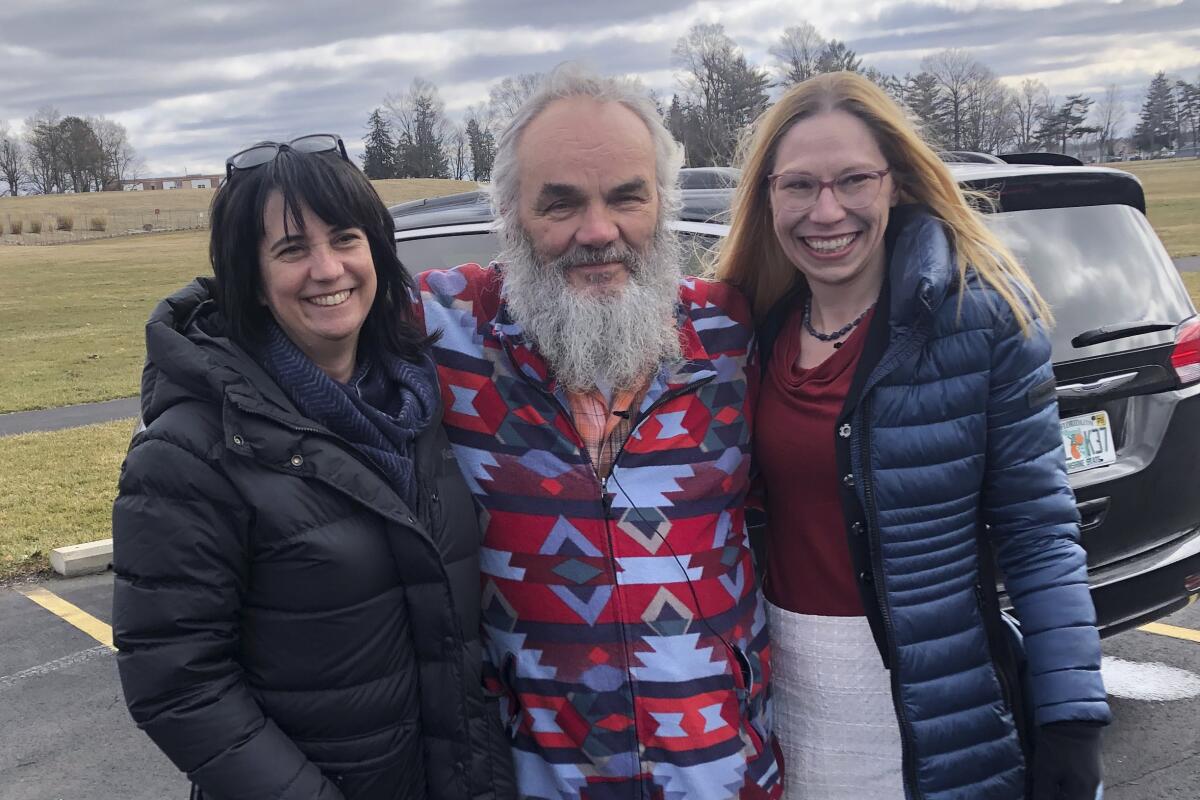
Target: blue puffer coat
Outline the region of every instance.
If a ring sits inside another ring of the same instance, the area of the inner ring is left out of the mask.
[[[1001,297],[972,275],[960,300],[953,250],[941,223],[917,207],[894,208],[888,234],[890,266],[861,361],[836,431],[848,539],[869,620],[890,673],[904,747],[905,784],[909,800],[1013,800],[1025,796],[1024,759],[1013,716],[1025,702],[1037,725],[1066,720],[1109,721],[1100,670],[1100,647],[1079,539],[1078,515],[1065,470],[1048,339],[1040,324],[1028,338]],[[986,530],[1024,633],[1030,697],[1014,697],[1017,682],[997,651],[999,618],[977,538]],[[770,348],[774,310],[762,329]],[[781,302],[784,317],[796,297]]]

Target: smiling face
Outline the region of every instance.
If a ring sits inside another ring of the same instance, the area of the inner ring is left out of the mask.
[[[618,293],[628,282],[631,267],[620,257],[623,251],[643,252],[652,239],[659,218],[655,152],[650,131],[637,115],[619,103],[601,102],[585,97],[572,97],[554,101],[526,126],[516,152],[519,166],[518,220],[540,260],[549,263],[560,260],[565,279],[574,291],[595,295]]]
[[[265,233],[259,247],[263,305],[267,306],[281,328],[304,353],[335,380],[347,381],[352,373],[359,334],[375,299],[376,291],[375,267],[365,233],[359,228],[337,229],[331,227],[304,205],[300,208],[305,230],[299,231],[294,224],[285,225],[283,196],[277,191],[271,194],[263,208]]]
[[[885,257],[883,238],[891,207],[897,203],[898,192],[890,174],[883,177],[878,196],[869,206],[855,209],[844,209],[829,188],[821,189],[815,205],[800,213],[778,207],[772,194],[773,229],[784,253],[811,284],[842,285],[883,275]],[[771,173],[804,173],[822,181],[831,181],[853,173],[887,169],[888,165],[870,129],[857,117],[845,111],[835,110],[820,113],[797,122],[780,139]]]

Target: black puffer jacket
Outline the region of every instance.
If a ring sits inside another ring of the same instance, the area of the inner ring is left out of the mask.
[[[136,437],[124,465],[114,512],[114,626],[122,686],[133,718],[207,797],[219,800],[375,800],[503,798],[512,795],[511,762],[495,706],[481,695],[479,639],[479,530],[472,500],[437,419],[417,440],[416,461],[426,493],[427,521],[418,521],[377,470],[347,444],[302,415],[252,359],[223,335],[224,325],[203,279],[160,304],[147,325],[147,363],[141,388],[145,430]]]

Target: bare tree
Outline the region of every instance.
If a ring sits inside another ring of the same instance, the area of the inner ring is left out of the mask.
[[[456,180],[465,180],[470,162],[470,152],[468,139],[463,126],[451,123],[450,131],[447,141],[447,153],[450,177]]]
[[[798,25],[789,27],[784,30],[776,44],[769,48],[768,52],[776,61],[774,68],[779,77],[779,86],[790,86],[812,77],[818,73],[818,64],[827,42],[814,25],[806,21]]]
[[[1008,89],[1000,83],[991,69],[977,62],[966,85],[963,146],[970,150],[995,153],[1001,152],[1015,137],[1016,122],[1012,96]]]
[[[921,69],[935,77],[945,102],[947,144],[952,151],[964,149],[968,131],[968,116],[970,97],[979,79],[979,70],[984,69],[966,50],[956,48],[944,50],[926,57],[921,61]]]
[[[1112,144],[1119,134],[1119,130],[1124,122],[1126,111],[1121,90],[1117,84],[1109,84],[1092,112],[1092,121],[1097,133],[1101,159],[1114,155]]]
[[[35,193],[46,194],[62,191],[64,187],[63,148],[60,125],[62,118],[58,110],[52,107],[42,107],[25,120],[25,143],[28,185]]]
[[[488,127],[494,131],[502,131],[524,103],[534,92],[543,78],[543,73],[522,73],[517,75],[506,77],[489,89],[489,97],[487,105],[490,124]]]
[[[1048,89],[1040,80],[1025,78],[1015,93],[1013,100],[1016,145],[1019,150],[1026,151],[1036,148],[1036,132],[1044,110],[1052,105]]]
[[[62,148],[62,160],[65,176],[69,181],[69,188],[77,193],[95,190],[101,170],[102,156],[99,142],[93,129],[87,121],[77,116],[72,115],[64,118],[59,125]]]
[[[470,153],[471,172],[473,181],[489,181],[495,157],[495,137],[489,126],[489,115],[485,105],[469,106],[465,115],[465,132]]]
[[[766,92],[769,80],[765,73],[749,65],[744,55],[720,25],[699,23],[676,42],[672,59],[682,73],[679,79],[685,100],[681,108],[686,121],[683,140],[689,165],[727,165],[732,163],[737,142],[741,133],[767,106],[768,98]]]
[[[18,195],[24,180],[24,156],[21,143],[15,134],[10,133],[5,123],[0,120],[0,180],[5,184],[7,192],[14,197]]]
[[[101,116],[87,118],[99,144],[101,153],[101,188],[128,179],[140,168],[141,162],[136,152],[129,141],[125,126]]]
[[[394,122],[397,142],[397,177],[446,177],[449,169],[445,146],[450,134],[449,123],[445,116],[443,102],[435,84],[419,76],[414,78],[408,90],[401,95],[387,95],[384,100],[384,107]]]

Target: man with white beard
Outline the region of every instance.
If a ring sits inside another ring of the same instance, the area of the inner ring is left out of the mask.
[[[679,204],[679,149],[641,88],[566,65],[550,74],[501,136],[493,171],[492,198],[500,220],[505,249],[491,266],[467,265],[422,274],[418,306],[429,332],[442,335],[434,349],[446,411],[443,423],[478,506],[485,533],[481,556],[485,681],[510,732],[520,795],[534,798],[778,798],[783,785],[769,720],[769,662],[763,603],[752,570],[743,509],[748,483],[755,375],[747,365],[752,340],[747,303],[729,287],[681,276],[680,249],[669,223]],[[434,507],[428,514],[468,514],[472,509]]]

